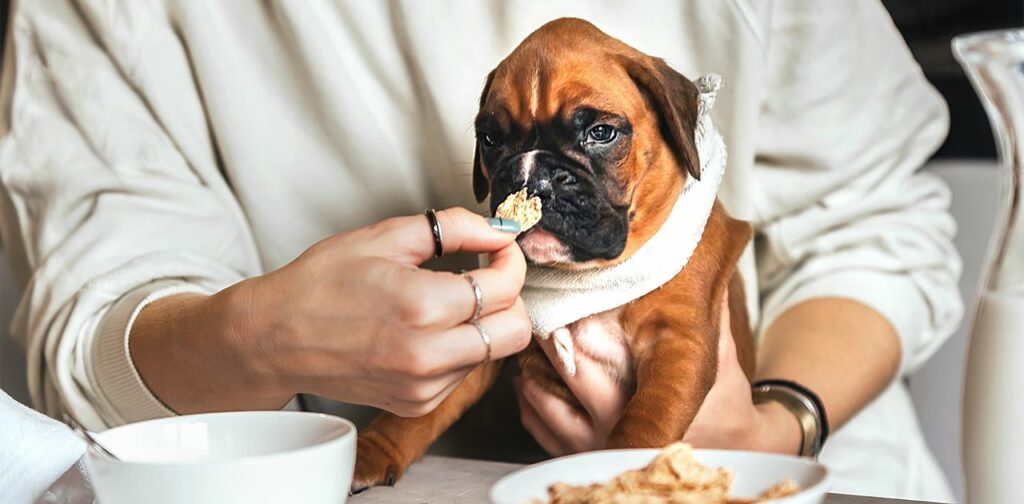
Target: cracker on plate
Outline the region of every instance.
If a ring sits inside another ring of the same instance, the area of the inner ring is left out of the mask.
[[[560,483],[551,484],[548,491],[548,504],[574,504],[604,502],[622,504],[745,504],[780,498],[797,493],[801,488],[792,480],[785,480],[768,489],[755,499],[730,499],[729,494],[734,477],[730,469],[704,466],[697,461],[690,446],[680,442],[667,446],[644,468],[625,471],[608,482],[577,486]]]

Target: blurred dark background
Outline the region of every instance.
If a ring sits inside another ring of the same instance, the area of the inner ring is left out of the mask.
[[[948,139],[936,154],[937,158],[995,158],[995,146],[984,112],[968,81],[951,54],[950,41],[954,35],[970,32],[1024,26],[1024,0],[882,0],[924,71],[927,77],[945,97],[949,105],[951,116],[951,127]],[[6,27],[10,0],[0,0],[0,26]],[[7,41],[5,36],[0,47]]]
[[[882,0],[928,78],[944,96],[949,106],[951,117],[950,133],[946,141],[936,154],[937,158],[994,158],[996,154],[991,131],[983,110],[968,80],[952,56],[949,43],[954,35],[970,32],[1024,26],[1024,0]]]

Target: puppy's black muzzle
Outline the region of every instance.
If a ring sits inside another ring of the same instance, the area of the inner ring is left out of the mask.
[[[542,200],[543,215],[538,227],[561,239],[569,249],[574,261],[582,262],[594,259],[613,259],[622,253],[628,233],[628,223],[625,213],[612,207],[606,189],[587,168],[566,157],[545,151],[532,151],[511,157],[496,170],[492,178],[491,212],[495,211],[498,205],[509,195],[520,190],[525,184],[529,195],[538,197]]]

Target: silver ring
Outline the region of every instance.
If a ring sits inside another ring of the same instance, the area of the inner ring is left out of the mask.
[[[471,321],[470,324],[476,329],[486,346],[486,354],[484,362],[489,362],[491,359],[491,339],[489,335],[485,329],[479,321]]]
[[[475,305],[474,312],[469,322],[479,321],[482,315],[483,301],[483,295],[482,290],[479,284],[473,276],[466,272],[462,272],[462,276],[470,283],[475,300]]]

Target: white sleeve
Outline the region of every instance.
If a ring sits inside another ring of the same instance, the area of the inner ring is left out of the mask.
[[[917,171],[945,138],[949,118],[944,102],[923,75],[884,8],[875,0],[842,2],[777,2],[771,20],[772,30],[767,57],[768,72],[755,171],[761,194],[756,204],[761,220],[758,248],[758,268],[763,312],[762,329],[791,307],[811,298],[840,297],[862,302],[884,316],[898,332],[902,347],[901,373],[909,373],[925,361],[954,330],[964,312],[957,285],[962,264],[952,241],[957,226],[949,213],[950,191],[939,178]]]
[[[146,387],[132,363],[127,340],[131,321],[145,303],[181,291],[211,293],[261,271],[248,224],[218,167],[198,88],[191,73],[187,52],[166,16],[150,2],[124,2],[123,8],[107,9],[102,2],[72,2],[68,0],[38,0],[15,3],[3,75],[0,153],[0,237],[24,291],[12,327],[27,350],[29,387],[35,407],[53,416],[66,410],[92,429],[172,414]]]

